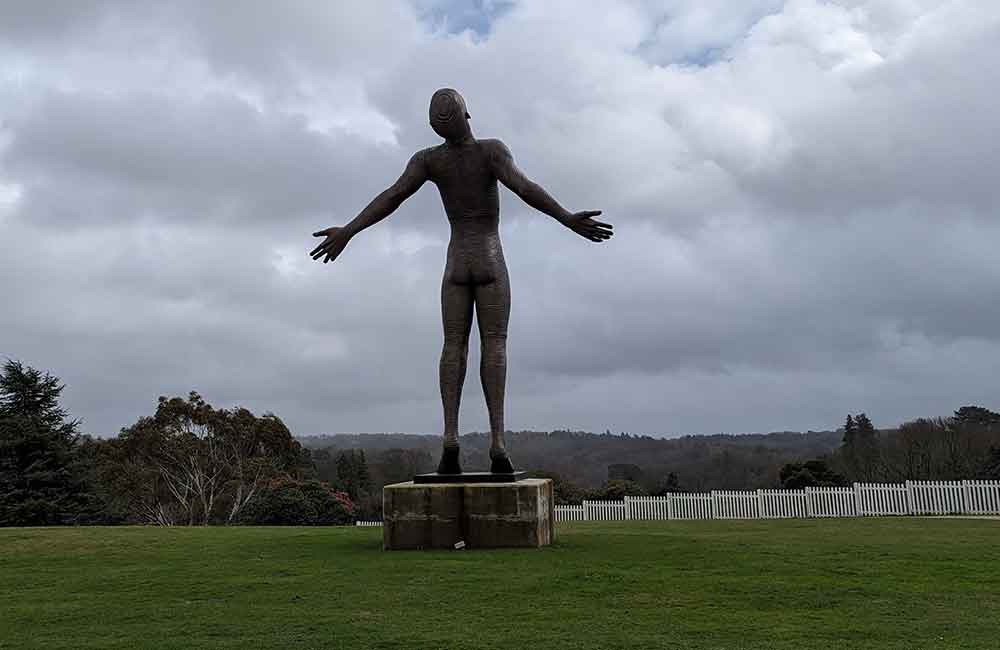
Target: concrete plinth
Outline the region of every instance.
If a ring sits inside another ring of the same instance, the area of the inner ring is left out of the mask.
[[[417,484],[410,482],[388,485],[383,488],[383,545],[386,550],[453,548],[457,542],[464,541],[467,548],[538,547],[549,545],[554,537],[554,503],[551,479],[525,479],[509,483],[449,483]]]

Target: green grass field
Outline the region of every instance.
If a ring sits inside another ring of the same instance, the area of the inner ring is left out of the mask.
[[[992,648],[1000,648],[1000,521],[949,519],[870,519],[563,524],[554,547],[538,550],[382,552],[379,528],[90,528],[0,529],[0,648],[438,648],[457,649],[566,648]]]

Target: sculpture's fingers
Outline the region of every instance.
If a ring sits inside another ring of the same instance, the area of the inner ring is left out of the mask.
[[[598,216],[602,214],[602,211],[598,210],[593,210],[591,211],[585,211],[581,213],[583,216],[588,218]]]
[[[343,250],[344,246],[335,244],[328,247],[326,251],[326,258],[324,259],[324,263],[330,262],[335,260]]]
[[[314,255],[319,253],[325,249],[329,248],[329,247],[333,240],[327,239],[322,242],[316,246],[310,254]]]
[[[614,228],[611,225],[588,218],[582,222],[585,227],[592,229],[598,229],[604,231],[611,230]]]
[[[324,249],[324,250],[320,252],[313,256],[313,259],[319,259],[325,256],[331,255],[330,254],[330,250],[328,249]]]
[[[315,248],[310,252],[310,256],[315,258],[321,256],[326,248],[326,243],[320,245]]]

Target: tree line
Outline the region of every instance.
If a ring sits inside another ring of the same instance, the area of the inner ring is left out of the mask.
[[[894,482],[908,480],[1000,479],[1000,414],[980,406],[962,406],[949,417],[919,418],[885,430],[877,430],[865,414],[848,415],[842,430],[842,445],[830,461],[852,480],[862,482]]]
[[[616,499],[623,495],[663,494],[668,492],[776,488],[781,482],[780,472],[784,465],[825,456],[837,450],[842,434],[834,430],[819,432],[780,432],[765,434],[690,436],[669,439],[607,431],[601,434],[561,430],[549,432],[527,431],[507,432],[507,440],[517,466],[554,480],[559,503],[576,503],[583,499]],[[373,490],[379,494],[383,483],[408,480],[416,473],[433,471],[441,445],[440,436],[398,434],[339,434],[299,438],[304,445],[318,451],[336,454],[346,450],[364,451],[372,471]],[[486,469],[490,436],[484,432],[461,435],[462,466],[470,470]],[[404,456],[409,461],[404,471],[393,472],[393,463]]]
[[[332,481],[321,479],[313,454],[299,443],[276,414],[258,416],[243,408],[215,409],[194,391],[186,397],[160,397],[154,413],[121,430],[115,438],[99,439],[79,434],[79,423],[58,404],[64,385],[53,376],[9,359],[0,375],[0,525],[113,524],[201,525],[218,524],[341,524],[353,521],[357,508],[354,499],[362,493],[358,478],[350,473],[355,454],[345,454],[333,460],[343,466],[343,473]]]
[[[963,406],[948,418],[918,419],[879,431],[864,412],[847,416],[844,426],[823,432],[696,436],[665,439],[641,435],[561,431],[545,432],[509,432],[507,438],[520,467],[533,468],[532,474],[553,479],[557,503],[579,503],[582,499],[618,500],[625,496],[662,495],[667,493],[842,486],[858,482],[897,482],[912,480],[1000,479],[1000,415],[980,406]],[[302,438],[304,444],[329,455],[345,449],[367,454],[379,469],[371,474],[370,493],[377,494],[385,483],[408,480],[413,474],[433,470],[433,460],[440,447],[440,437],[402,434],[342,434]],[[490,436],[476,433],[462,436],[462,466],[473,468],[486,457]]]
[[[386,484],[410,480],[416,474],[434,471],[441,437],[403,434],[344,434],[296,439],[276,414],[255,415],[245,408],[215,409],[194,391],[186,397],[160,397],[154,411],[107,440],[79,434],[80,423],[58,405],[63,386],[56,377],[8,360],[0,377],[0,525],[95,524],[137,523],[167,525],[245,524],[335,524],[381,517],[381,489]],[[695,436],[666,439],[623,432],[596,434],[576,431],[510,432],[507,437],[519,466],[553,480],[557,503],[577,503],[583,499],[620,499],[626,495],[660,495],[673,492],[848,485],[854,482],[896,482],[906,480],[1000,479],[1000,415],[980,406],[963,406],[946,418],[921,418],[879,431],[865,413],[850,414],[840,428],[822,432]],[[475,432],[462,436],[462,467],[474,469],[486,460],[490,436]]]

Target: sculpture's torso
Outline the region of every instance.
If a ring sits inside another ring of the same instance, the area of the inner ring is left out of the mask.
[[[499,236],[499,204],[498,181],[493,168],[492,153],[496,140],[470,140],[461,144],[446,143],[423,151],[428,178],[437,185],[451,228],[445,279],[456,284],[487,284],[501,278],[506,279],[506,268]]]

